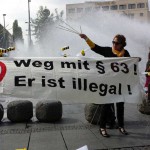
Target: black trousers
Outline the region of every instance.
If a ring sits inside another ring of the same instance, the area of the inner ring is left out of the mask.
[[[107,118],[110,116],[108,116],[111,109],[114,108],[114,104],[103,104],[101,108],[100,121],[100,128],[106,128],[106,126]],[[124,102],[119,102],[117,103],[116,104],[117,114],[118,126],[120,127],[124,127]]]

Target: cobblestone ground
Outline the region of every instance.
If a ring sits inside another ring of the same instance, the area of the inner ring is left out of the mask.
[[[121,148],[112,148],[108,150],[150,150],[150,145],[146,146],[133,147]]]

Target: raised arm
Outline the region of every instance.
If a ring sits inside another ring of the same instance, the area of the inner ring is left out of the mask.
[[[83,39],[84,39],[91,49],[95,47],[95,43],[90,40],[85,34],[79,34],[79,36]]]

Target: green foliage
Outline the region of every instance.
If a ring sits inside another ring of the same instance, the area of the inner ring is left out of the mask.
[[[51,13],[49,9],[47,9],[47,7],[40,6],[40,7],[37,13],[37,17],[35,19],[31,19],[32,23],[31,25],[33,29],[33,35],[34,35],[36,40],[41,44],[42,44],[44,40],[48,33],[48,32],[53,25],[58,22],[61,17],[62,19],[63,13],[63,11],[59,12],[61,13],[59,14],[56,8],[54,13]]]
[[[23,39],[22,28],[18,26],[18,22],[16,19],[13,23],[13,37],[15,42],[18,41],[23,42],[24,40]]]
[[[7,29],[3,29],[5,28],[1,25],[0,26],[0,46],[1,48],[5,48],[5,49],[9,47],[10,46],[12,46],[13,40],[11,35]]]

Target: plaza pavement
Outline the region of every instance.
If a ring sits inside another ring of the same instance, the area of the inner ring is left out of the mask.
[[[103,149],[116,150],[122,149],[120,150],[150,150],[150,115],[141,114],[138,110],[138,104],[125,104],[125,123],[126,129],[130,134],[126,136],[119,133],[118,129],[108,129],[108,133],[110,134],[111,138],[105,138],[100,135],[99,130],[99,125],[92,125],[85,120],[84,112],[84,108],[85,104],[63,104],[63,114],[62,118],[59,122],[53,123],[42,123],[38,122],[35,116],[32,118],[31,122],[25,123],[12,123],[7,119],[6,108],[8,103],[2,103],[5,108],[5,113],[1,123],[0,124],[0,150],[75,150],[86,145],[87,144],[88,150],[99,150]]]

